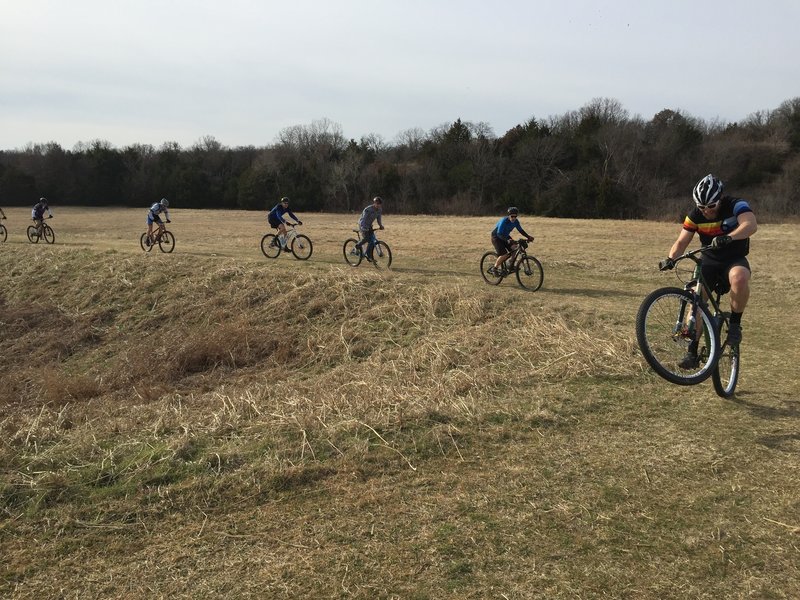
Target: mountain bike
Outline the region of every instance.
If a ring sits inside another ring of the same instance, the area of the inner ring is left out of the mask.
[[[276,258],[280,255],[282,250],[285,252],[291,252],[298,260],[306,260],[311,257],[313,250],[313,245],[310,239],[306,235],[297,233],[294,225],[287,224],[287,232],[285,240],[285,245],[283,248],[278,235],[270,233],[266,234],[262,237],[260,246],[263,254],[269,258]]]
[[[32,243],[38,243],[40,239],[44,239],[46,243],[53,244],[55,240],[55,235],[52,228],[42,220],[38,225],[29,225],[26,232],[28,240]]]
[[[701,383],[711,376],[715,391],[721,397],[730,398],[734,393],[740,371],[740,346],[728,343],[727,336],[730,325],[730,314],[720,309],[720,298],[727,290],[711,289],[703,277],[698,256],[711,248],[707,246],[686,253],[674,259],[675,264],[687,259],[695,262],[691,278],[683,288],[667,287],[656,290],[646,297],[639,308],[636,321],[636,333],[639,346],[645,359],[655,372],[668,381],[681,385],[692,385]],[[697,342],[697,364],[679,364],[685,361],[689,346],[693,342]],[[661,271],[666,268],[662,262]]]
[[[486,252],[480,259],[480,272],[485,282],[491,285],[498,285],[505,277],[514,273],[520,286],[531,291],[537,291],[542,286],[544,277],[543,267],[538,259],[527,253],[528,241],[523,239],[515,240],[511,256],[505,262],[498,272],[493,271],[498,254],[493,251]]]
[[[146,252],[150,252],[157,244],[161,251],[166,253],[170,253],[174,250],[175,244],[175,237],[170,231],[165,228],[159,227],[159,229],[148,238],[147,232],[143,233],[140,238],[140,247]]]
[[[358,266],[365,257],[377,268],[390,268],[392,261],[392,253],[388,244],[382,241],[378,241],[375,235],[375,229],[370,230],[374,245],[372,261],[367,257],[359,239],[351,238],[347,239],[343,245],[343,253],[345,261],[349,264],[354,267]],[[360,230],[351,230],[360,235]]]
[[[0,243],[5,242],[7,239],[7,230],[5,226],[1,223],[0,224]],[[2,221],[6,219],[6,217],[2,217]]]

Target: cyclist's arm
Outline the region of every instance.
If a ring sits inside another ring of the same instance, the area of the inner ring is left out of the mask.
[[[683,254],[694,236],[694,231],[682,229],[678,237],[674,243],[668,255],[669,258],[673,259]]]
[[[526,237],[527,238],[531,238],[533,237],[526,233],[520,224],[518,218],[516,224],[516,227],[520,234]]]
[[[743,240],[748,238],[754,234],[757,230],[757,224],[755,214],[752,212],[746,212],[738,216],[738,225],[729,235],[734,240]]]

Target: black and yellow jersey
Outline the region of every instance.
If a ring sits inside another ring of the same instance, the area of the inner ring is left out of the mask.
[[[714,237],[730,234],[738,225],[738,216],[745,213],[753,212],[747,201],[727,196],[721,199],[719,210],[714,218],[707,218],[699,208],[695,207],[686,217],[683,224],[683,229],[698,233],[703,246],[709,245]],[[722,248],[708,251],[705,255],[712,260],[725,261],[743,257],[749,253],[749,239],[734,241]]]

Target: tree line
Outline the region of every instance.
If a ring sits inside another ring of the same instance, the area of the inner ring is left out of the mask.
[[[724,180],[729,192],[752,200],[761,218],[797,217],[800,212],[800,97],[783,102],[777,109],[755,112],[739,123],[707,122],[674,109],[663,109],[648,120],[630,115],[616,99],[596,98],[579,109],[544,119],[532,118],[497,137],[487,124],[456,120],[426,132],[416,127],[402,132],[391,144],[376,134],[348,140],[337,123],[324,119],[283,129],[271,145],[228,148],[209,135],[186,149],[172,141],[157,147],[137,143],[120,149],[103,140],[80,143],[68,151],[56,143],[30,144],[26,148],[0,151],[0,205],[32,205],[39,196],[46,196],[53,205],[143,206],[166,196],[176,208],[269,209],[282,195],[291,197],[296,210],[342,212],[360,210],[373,195],[385,197],[387,210],[394,213],[476,215],[496,213],[513,204],[525,213],[557,217],[592,218],[673,218],[685,212],[693,184],[710,171]]]

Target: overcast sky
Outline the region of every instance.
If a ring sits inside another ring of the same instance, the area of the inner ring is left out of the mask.
[[[800,95],[800,1],[704,0],[609,0],[602,2],[571,0],[395,0],[261,0],[0,0],[0,149],[22,148],[29,143],[57,142],[69,150],[79,141],[106,140],[119,147],[137,143],[159,145],[170,140],[187,147],[208,135],[227,146],[272,145],[281,129],[325,118],[340,125],[348,139],[376,133],[391,143],[400,132],[414,127],[426,131],[457,119],[487,123],[497,135],[533,117],[542,119],[576,110],[596,97],[616,98],[629,113],[648,119],[665,107],[707,120],[736,121]]]

